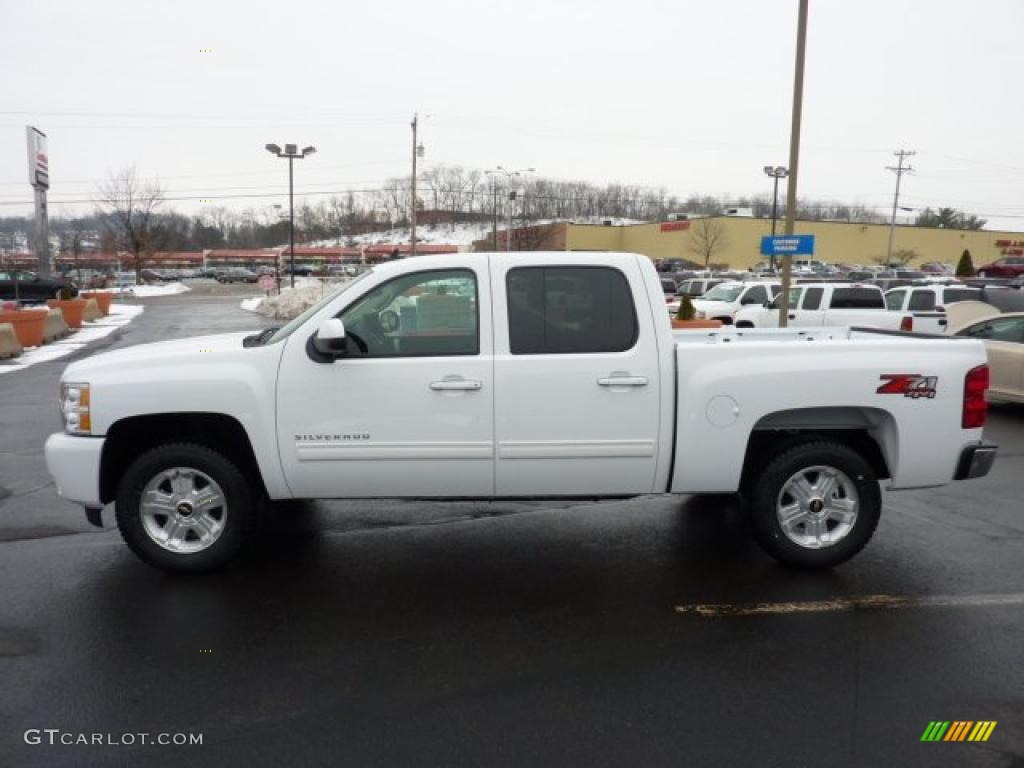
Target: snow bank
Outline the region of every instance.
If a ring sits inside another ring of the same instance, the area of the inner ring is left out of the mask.
[[[335,290],[341,283],[325,284],[316,279],[296,279],[296,288],[283,287],[280,295],[254,297],[240,301],[240,308],[276,319],[290,320],[318,302],[327,294]]]
[[[9,361],[0,362],[0,375],[14,371],[20,370],[39,363],[55,360],[81,349],[92,342],[109,335],[119,328],[129,323],[144,311],[142,306],[135,305],[113,304],[109,315],[94,322],[83,324],[81,329],[62,339],[50,344],[26,349],[22,355]]]
[[[143,298],[162,296],[174,295],[190,291],[189,287],[180,282],[174,282],[165,284],[153,285],[137,285],[123,286],[122,288],[102,289],[117,293],[123,293],[126,295]]]

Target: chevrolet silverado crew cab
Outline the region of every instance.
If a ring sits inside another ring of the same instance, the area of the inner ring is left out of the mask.
[[[658,274],[646,256],[618,253],[525,252],[425,256],[374,266],[280,328],[146,344],[95,355],[67,366],[59,387],[64,430],[46,440],[46,461],[61,496],[85,506],[90,521],[100,525],[100,510],[111,502],[125,543],[144,561],[169,571],[196,571],[222,566],[244,545],[270,501],[289,499],[401,497],[454,499],[631,497],[648,494],[743,494],[757,539],[778,561],[804,567],[834,566],[858,552],[873,535],[881,510],[880,480],[893,489],[937,486],[988,472],[996,450],[982,441],[988,371],[983,343],[967,338],[926,338],[850,328],[672,331]]]
[[[945,312],[891,311],[887,309],[885,297],[880,287],[870,284],[824,282],[818,283],[809,282],[792,287],[789,294],[788,327],[817,327],[862,326],[891,330],[912,331],[919,333],[944,333],[946,325]],[[761,306],[743,308],[734,315],[734,322],[737,328],[759,328],[778,327],[779,314],[777,297],[772,303]]]

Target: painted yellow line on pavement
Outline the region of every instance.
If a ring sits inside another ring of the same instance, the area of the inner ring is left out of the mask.
[[[674,606],[674,612],[682,614],[691,613],[706,617],[799,614],[906,608],[936,608],[959,607],[1012,606],[1024,605],[1024,593],[928,596],[898,596],[885,594],[838,598],[820,601],[773,602],[738,604],[687,604]]]

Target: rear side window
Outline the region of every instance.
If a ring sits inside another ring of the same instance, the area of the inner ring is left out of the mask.
[[[913,290],[908,306],[908,310],[915,311],[928,311],[934,309],[935,305],[935,295],[933,291],[927,290]]]
[[[632,348],[637,340],[638,330],[635,308],[627,279],[619,270],[605,267],[526,267],[509,270],[507,282],[510,347],[512,354],[570,354],[622,352]]]
[[[981,296],[981,292],[976,289],[967,289],[945,288],[943,302],[946,304],[962,301],[975,300],[980,300]]]
[[[893,310],[897,311],[902,310],[906,292],[901,290],[902,291],[891,291],[885,295],[886,308],[889,310]]]
[[[818,287],[807,288],[804,294],[802,309],[809,310],[816,310],[820,308],[824,288]]]
[[[881,291],[876,289],[852,287],[853,288],[836,288],[832,296],[831,309],[885,309],[885,303]]]

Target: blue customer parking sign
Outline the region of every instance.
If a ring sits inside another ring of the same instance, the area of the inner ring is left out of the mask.
[[[783,236],[763,236],[761,242],[761,255],[813,255],[815,235],[785,235]]]

